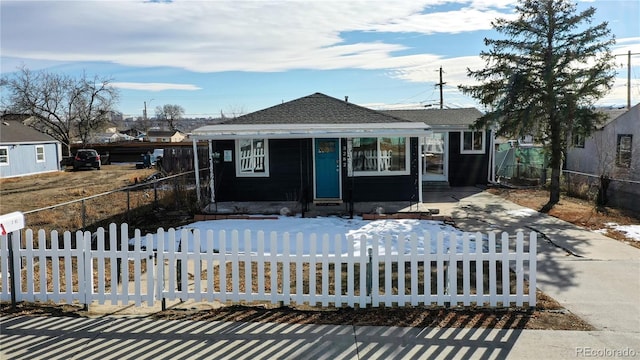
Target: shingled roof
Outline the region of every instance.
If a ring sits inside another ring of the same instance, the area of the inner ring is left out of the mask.
[[[477,108],[457,108],[455,109],[426,109],[404,110],[390,110],[380,111],[383,113],[401,118],[407,121],[422,122],[432,126],[464,126],[473,124],[477,119],[483,115]]]
[[[331,97],[321,93],[314,94],[297,99],[224,121],[222,124],[234,125],[249,124],[341,124],[405,122],[407,121],[391,114],[384,113]]]
[[[32,143],[38,143],[55,142],[55,139],[50,136],[32,128],[22,124],[20,121],[14,120],[10,120],[6,117],[3,117],[3,119],[0,123],[0,143],[3,144]]]

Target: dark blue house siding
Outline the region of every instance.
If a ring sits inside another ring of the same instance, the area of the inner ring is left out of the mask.
[[[236,154],[234,140],[214,141],[212,150],[223,155],[225,150],[232,150],[234,162],[224,162],[223,157],[214,165],[216,196],[216,201],[300,201],[308,203],[313,201],[313,148],[311,139],[269,139],[269,177],[237,177],[235,169]],[[377,176],[347,177],[347,163],[342,161],[342,198],[345,202],[352,201],[360,202],[365,201],[418,201],[418,185],[416,181],[418,168],[417,158],[418,146],[417,139],[413,138],[410,142],[411,156],[410,168],[411,175],[395,176]],[[343,151],[346,151],[346,139],[342,139]]]
[[[485,152],[482,154],[461,154],[460,148],[461,136],[461,132],[451,132],[449,135],[449,179],[450,186],[472,186],[482,184],[487,184],[488,178],[489,149],[487,147],[490,142],[490,134],[487,130],[485,140]]]
[[[268,147],[269,155],[269,177],[237,177],[235,167],[236,158],[234,141],[216,141],[213,145],[213,151],[224,155],[224,150],[231,150],[233,155],[233,162],[226,162],[222,160],[214,165],[216,184],[216,200],[221,201],[298,201],[305,193],[310,191],[308,187],[312,177],[311,139],[270,139]]]

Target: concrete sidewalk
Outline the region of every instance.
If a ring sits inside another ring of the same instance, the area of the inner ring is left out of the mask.
[[[640,348],[640,250],[616,240],[547,215],[539,213],[504,200],[485,191],[462,199],[453,210],[451,216],[456,220],[456,225],[465,231],[505,231],[511,234],[519,230],[527,232],[535,231],[539,233],[537,267],[538,288],[559,302],[567,309],[581,317],[599,330],[630,332],[636,334],[636,344]]]
[[[432,201],[429,205],[454,218],[457,226],[465,231],[506,231],[512,234],[517,230],[539,232],[538,251],[538,288],[596,327],[597,331],[494,330],[490,329],[370,327],[255,323],[174,321],[152,320],[142,314],[91,318],[56,318],[28,317],[0,318],[0,358],[6,359],[323,359],[559,359],[587,357],[592,358],[640,358],[640,250],[604,236],[522,207],[479,189],[467,189],[461,192],[442,193],[442,203]]]
[[[0,359],[75,359],[79,360],[134,359],[563,359],[579,357],[593,357],[599,353],[608,358],[640,357],[636,333],[516,330],[441,328],[359,327],[345,325],[334,326],[322,325],[296,325],[268,323],[206,322],[152,320],[147,318],[133,317],[125,318],[108,316],[103,318],[20,317],[0,318],[2,346],[0,350]]]

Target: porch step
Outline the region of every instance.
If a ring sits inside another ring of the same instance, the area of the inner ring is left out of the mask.
[[[343,204],[343,200],[341,199],[322,199],[320,200],[314,200],[313,203],[314,205],[319,206],[338,206]]]
[[[423,187],[422,185],[423,192],[432,191],[440,191],[450,189],[450,185],[448,181],[426,181],[428,182],[423,182]]]

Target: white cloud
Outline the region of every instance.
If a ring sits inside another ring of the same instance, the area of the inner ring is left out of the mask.
[[[498,9],[506,9],[511,2],[503,0],[441,0],[393,2],[381,1],[191,1],[180,0],[167,3],[132,1],[105,1],[75,2],[70,6],[65,2],[2,1],[2,55],[6,57],[65,62],[78,61],[107,62],[140,67],[174,67],[196,72],[239,71],[282,71],[293,69],[382,68],[380,64],[393,62],[393,52],[405,49],[404,45],[382,41],[356,40],[345,41],[343,35],[350,32],[379,33],[455,33],[488,29],[490,20],[502,14]],[[451,4],[458,10],[434,11],[434,6]]]
[[[78,62],[109,63],[146,68],[172,67],[194,72],[209,73],[226,71],[281,72],[294,69],[312,69],[316,70],[351,69],[384,70],[390,76],[410,82],[438,82],[437,69],[442,65],[449,92],[459,84],[469,84],[471,80],[466,75],[466,68],[478,69],[486,66],[474,51],[463,56],[453,56],[443,51],[419,54],[398,37],[410,34],[450,34],[491,29],[490,22],[498,17],[511,17],[516,0],[488,0],[324,1],[191,1],[153,2],[133,0],[107,1],[77,1],[72,3],[61,1],[22,1],[2,0],[0,6],[2,72],[15,71],[15,65],[27,59],[30,64],[61,64]],[[192,91],[200,88],[187,84],[168,83],[117,83],[120,88],[156,91],[180,89]],[[613,53],[638,52],[640,38],[618,38]],[[625,80],[619,79],[610,97],[611,101],[626,100]],[[451,43],[450,50],[464,55],[466,50]]]
[[[110,84],[116,88],[125,89],[150,91],[155,92],[169,90],[173,90],[194,91],[202,89],[197,86],[189,84],[182,84],[160,83],[143,83],[121,82],[114,82]]]

